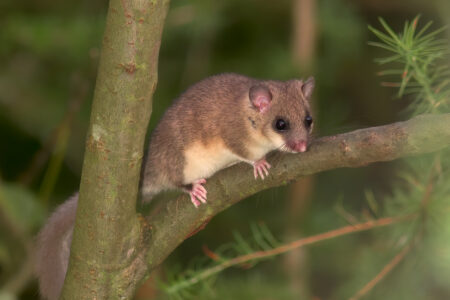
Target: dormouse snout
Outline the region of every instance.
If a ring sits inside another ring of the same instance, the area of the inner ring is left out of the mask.
[[[298,152],[306,152],[307,150],[308,145],[307,141],[303,140],[301,140],[297,141],[289,142],[288,145],[289,148],[293,150],[291,151]]]

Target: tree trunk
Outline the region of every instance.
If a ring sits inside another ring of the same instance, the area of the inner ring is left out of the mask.
[[[69,267],[61,299],[129,299],[133,295],[138,283],[146,275],[145,252],[141,250],[147,246],[143,239],[143,223],[136,213],[136,203],[145,138],[152,107],[152,97],[157,81],[158,56],[163,25],[169,4],[169,0],[110,0],[92,109],[90,125],[87,137],[75,228],[73,237]]]
[[[293,3],[293,31],[292,42],[293,46],[292,59],[302,77],[308,77],[314,74],[317,38],[317,24],[318,16],[317,7],[318,5],[317,0],[295,0]],[[315,176],[305,176],[294,182],[290,185],[288,191],[285,216],[286,216],[285,236],[286,240],[291,240],[295,238],[299,238],[302,234],[299,228],[303,218],[307,213],[310,201],[313,196],[315,181]],[[309,270],[308,261],[308,253],[306,248],[300,248],[286,254],[283,259],[284,267],[288,276],[291,288],[297,298],[302,299],[306,299],[311,298],[308,287]],[[313,99],[312,104],[313,115],[318,117],[317,104]],[[316,136],[318,128],[316,126],[315,131]]]

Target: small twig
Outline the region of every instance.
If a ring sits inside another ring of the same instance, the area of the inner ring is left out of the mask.
[[[397,223],[417,218],[417,213],[405,216],[397,217],[389,217],[357,224],[345,226],[337,229],[298,240],[267,251],[258,251],[250,254],[242,255],[226,261],[207,269],[188,279],[170,286],[167,290],[168,293],[173,293],[195,284],[228,268],[233,266],[240,265],[247,262],[270,257],[285,253],[301,247],[352,233],[368,230],[373,228],[386,226]]]
[[[218,254],[213,251],[209,249],[207,245],[203,245],[202,248],[203,251],[205,255],[209,257],[211,259],[215,261],[220,261],[221,259],[221,258]]]
[[[437,154],[434,159],[430,172],[428,176],[427,184],[426,186],[424,195],[421,201],[421,205],[424,212],[426,208],[431,200],[431,198],[434,186],[434,182],[433,180],[435,177],[440,171],[440,156],[441,155]]]
[[[393,268],[401,262],[411,249],[413,245],[413,243],[408,243],[392,260],[388,262],[380,272],[352,297],[348,299],[351,300],[357,300],[364,296],[365,295],[375,287],[386,275],[390,273]]]

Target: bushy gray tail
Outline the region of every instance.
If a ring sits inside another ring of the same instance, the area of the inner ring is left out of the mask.
[[[78,199],[78,194],[75,194],[60,206],[56,209],[38,235],[36,243],[35,260],[35,271],[38,277],[40,292],[43,298],[50,300],[58,300],[61,292],[67,269],[70,252],[70,248]]]

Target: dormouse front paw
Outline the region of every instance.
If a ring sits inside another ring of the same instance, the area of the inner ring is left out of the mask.
[[[253,163],[254,172],[254,176],[256,180],[258,177],[258,175],[262,179],[269,175],[269,171],[268,171],[271,167],[271,165],[267,162],[265,158],[263,158]]]

